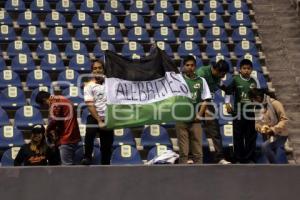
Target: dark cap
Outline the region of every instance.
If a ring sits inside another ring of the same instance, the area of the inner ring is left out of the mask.
[[[41,124],[37,124],[33,126],[32,129],[32,134],[44,134],[45,133],[45,129],[43,125]]]

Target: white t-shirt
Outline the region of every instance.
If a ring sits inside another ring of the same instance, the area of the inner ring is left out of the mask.
[[[90,81],[84,88],[84,101],[87,102],[93,102],[95,106],[99,116],[102,117],[106,116],[105,115],[106,106],[107,100],[105,93],[105,86],[103,83],[102,85],[98,84],[93,81]]]

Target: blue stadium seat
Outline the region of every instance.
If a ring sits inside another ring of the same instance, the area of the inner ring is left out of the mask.
[[[100,15],[99,16],[97,21],[97,25],[98,24],[100,28],[113,27],[119,28],[119,24],[118,20],[116,16],[110,13],[104,13]]]
[[[65,55],[68,57],[72,57],[77,54],[79,54],[87,56],[89,55],[87,49],[86,45],[84,43],[77,41],[73,41],[70,43],[68,43],[65,49]]]
[[[160,156],[161,155],[168,150],[173,150],[169,147],[164,145],[158,145],[150,149],[150,151],[148,153],[147,157],[147,161],[149,161],[156,157],[156,156]]]
[[[73,27],[78,28],[76,27],[86,26],[93,27],[93,22],[91,17],[87,14],[83,12],[78,12],[74,15],[73,16],[71,22]]]
[[[13,28],[8,26],[9,25],[1,25],[0,28],[0,42],[6,43],[4,42],[10,42],[16,40],[16,34]]]
[[[133,2],[130,7],[129,12],[132,13],[138,13],[142,15],[148,15],[150,14],[150,10],[147,2],[145,2],[141,0],[136,0],[138,1],[133,1]]]
[[[111,160],[111,164],[114,165],[122,165],[139,164],[143,164],[139,152],[133,147],[129,145],[122,145],[114,150],[112,154]]]
[[[180,31],[179,38],[180,41],[183,42],[188,41],[192,41],[196,43],[200,43],[202,40],[201,34],[200,33],[198,29],[199,28],[190,27],[188,27]]]
[[[84,103],[83,97],[83,93],[82,93],[81,89],[75,86],[71,86],[66,88],[62,91],[62,95],[66,97],[71,101],[72,101],[75,106],[77,106]]]
[[[2,70],[4,71],[0,71],[0,89],[6,88],[7,86],[11,86],[22,87],[22,85],[19,75],[15,72],[11,70]]]
[[[123,37],[119,28],[112,27],[109,27],[105,28],[101,33],[101,37],[100,35],[101,40],[110,42],[114,43],[123,42]]]
[[[229,22],[232,28],[236,28],[240,26],[245,26],[250,28],[252,27],[252,23],[251,20],[248,15],[242,12],[237,12],[234,14],[232,14],[229,20]]]
[[[157,41],[164,41],[170,43],[175,43],[176,41],[176,39],[175,34],[173,30],[167,27],[161,27],[155,31],[154,36],[154,40]]]
[[[167,43],[163,41],[158,41],[157,43],[156,41],[156,46],[162,50],[164,50],[167,54],[168,56],[173,57],[174,57],[172,48],[171,48],[170,44]]]
[[[234,52],[237,57],[240,57],[246,55],[244,54],[249,54],[255,56],[259,56],[258,51],[255,44],[249,41],[245,40],[242,41],[235,45]]]
[[[30,105],[36,107],[36,108],[40,108],[40,105],[38,103],[37,104],[35,100],[37,95],[40,91],[45,91],[51,93],[50,88],[43,86],[39,86],[41,87],[35,88],[36,89],[32,90],[30,100]]]
[[[22,27],[31,25],[36,26],[40,26],[40,21],[36,14],[29,10],[27,11],[19,14],[19,15],[17,19],[17,24]]]
[[[42,86],[50,87],[52,82],[50,77],[48,73],[42,70],[38,69],[33,71],[28,74],[27,73],[26,82],[26,86],[31,89],[33,89]]]
[[[232,34],[232,40],[235,42],[239,42],[245,39],[245,40],[249,40],[250,41],[255,42],[255,36],[252,30],[253,29],[248,28],[244,26],[241,26],[241,27],[234,29],[234,30]]]
[[[218,55],[215,57],[210,58],[211,63],[212,62],[216,62],[220,60],[224,60],[228,63],[229,67],[229,71],[232,72],[233,72],[233,68],[232,63],[230,59],[231,58],[226,57],[222,55]]]
[[[34,0],[30,5],[30,10],[35,13],[47,13],[51,12],[51,10],[49,2],[46,0]]]
[[[108,1],[105,5],[104,11],[110,13],[117,15],[123,15],[125,14],[125,10],[123,4],[118,1]]]
[[[232,1],[228,6],[228,12],[231,14],[235,13],[239,11],[241,11],[246,14],[249,14],[249,9],[246,3],[246,2],[238,0],[234,1]]]
[[[44,71],[49,72],[53,71],[55,72],[59,72],[65,70],[64,62],[63,61],[60,57],[60,56],[53,54],[47,54],[41,61],[40,68]]]
[[[198,24],[197,20],[195,16],[189,13],[183,13],[177,18],[176,23],[177,27],[180,29],[186,28],[187,27],[193,27],[198,28]]]
[[[26,10],[24,1],[22,0],[7,0],[5,3],[5,10],[9,12],[16,12],[20,13],[25,11]]]
[[[136,13],[131,13],[127,15],[126,16],[124,20],[124,26],[128,29],[130,29],[134,27],[139,26],[144,28],[145,26],[145,24],[143,16],[140,15]]]
[[[222,135],[223,148],[231,148],[233,145],[233,127],[232,123],[227,123],[229,124],[221,125],[220,127],[221,137]]]
[[[169,16],[163,13],[154,13],[156,14],[152,16],[150,20],[150,24],[153,29],[156,29],[160,27],[167,27],[171,28],[172,25],[170,20]]]
[[[13,147],[11,148],[6,150],[3,154],[1,160],[1,166],[4,167],[14,166],[14,161],[20,149],[20,147]]]
[[[7,25],[11,26],[13,25],[13,21],[9,14],[4,10],[1,10],[0,13],[0,25]]]
[[[3,58],[0,56],[0,71],[5,70],[7,68],[6,65],[6,64]]]
[[[35,69],[36,67],[34,62],[31,56],[29,55],[23,54],[19,54],[13,58],[11,64],[12,70],[19,72],[24,71],[31,71]]]
[[[100,13],[100,8],[98,4],[93,0],[87,0],[83,2],[82,2],[80,6],[80,11],[83,12],[87,13],[88,14],[96,14]]]
[[[209,42],[206,48],[206,53],[208,57],[214,57],[218,55],[219,54],[220,54],[226,57],[230,57],[230,54],[226,44],[220,41],[214,41],[210,43]]]
[[[136,42],[146,43],[150,42],[150,38],[148,33],[146,29],[141,27],[135,27],[131,29],[130,29],[127,36],[129,41],[138,41]]]
[[[62,13],[71,14],[76,13],[76,8],[74,4],[71,0],[60,0],[56,5],[56,11]]]
[[[51,54],[60,55],[60,53],[56,44],[50,41],[44,41],[44,42],[39,44],[36,51],[37,56],[41,58],[42,57],[47,56],[45,55]]]
[[[83,55],[77,54],[71,58],[69,64],[70,69],[72,69],[78,71],[90,71],[91,69],[91,63],[89,58]]]
[[[260,88],[265,89],[269,88],[268,87],[267,82],[263,74],[259,72],[255,71],[252,71],[251,77],[252,77],[258,81]]]
[[[97,41],[97,37],[95,31],[91,27],[85,26],[84,27],[78,28],[75,34],[75,38],[77,41],[84,42],[95,42]]]
[[[25,54],[30,55],[31,53],[30,49],[29,48],[28,44],[20,40],[15,40],[17,41],[14,41],[10,43],[9,44],[7,50],[7,54],[10,58],[13,57],[14,57],[21,53],[21,54]]]
[[[240,63],[243,59],[247,59],[251,61],[253,65],[253,70],[257,71],[262,72],[262,68],[260,63],[259,58],[256,57],[250,54],[247,54],[246,52],[246,54],[238,59],[237,66],[238,71],[239,69]]]
[[[122,49],[121,53],[122,51],[122,56],[129,58],[136,59],[134,58],[139,58],[145,56],[145,54],[144,49],[142,45],[134,41],[130,41],[130,42],[123,45]]]
[[[220,15],[216,13],[210,13],[206,15],[205,15],[203,19],[203,24],[204,28],[210,28],[214,26],[216,26],[224,28],[225,26],[224,22],[221,16],[222,15]]]
[[[23,135],[21,131],[15,127],[10,125],[7,125],[0,128],[0,149],[6,149],[10,147],[19,147],[23,145],[24,144],[24,140]]]
[[[173,6],[171,2],[167,1],[159,1],[155,4],[154,11],[156,13],[164,13],[168,15],[174,15],[175,12]]]
[[[44,41],[44,37],[42,32],[39,27],[33,26],[29,26],[24,28],[21,34],[21,38],[22,38],[24,42],[31,43],[39,43],[43,41]]]
[[[66,27],[67,25],[66,20],[63,14],[60,13],[56,11],[52,11],[51,13],[47,14],[47,15],[45,19],[45,25],[48,27],[52,27],[61,26]]]
[[[152,125],[145,128],[144,129],[141,135],[141,145],[145,148],[152,148],[153,146],[160,145],[165,145],[171,147],[172,147],[172,143],[171,142],[167,131],[164,127],[157,125]]]
[[[5,110],[1,107],[0,108],[0,114],[1,118],[0,123],[0,127],[1,127],[5,125],[9,125],[10,123],[9,118]]]
[[[223,80],[221,80],[224,85],[227,86],[232,82],[233,77],[232,73],[229,72],[228,74],[227,72],[224,78],[221,79]]]
[[[96,44],[93,50],[93,55],[94,53],[95,57],[100,58],[104,56],[104,52],[107,50],[114,51],[115,53],[115,48],[113,44],[110,43],[105,41],[101,41],[101,42]]]
[[[195,15],[199,15],[200,13],[200,11],[197,4],[195,3],[197,2],[189,1],[183,1],[185,2],[181,2],[179,6],[179,13],[189,13]]]
[[[1,91],[0,96],[1,101],[1,105],[3,109],[14,109],[25,105],[26,102],[25,95],[22,89],[12,86],[10,88],[10,86],[5,89]]]
[[[16,111],[14,118],[14,126],[15,126],[19,129],[28,129],[32,128],[33,125],[38,124],[44,124],[43,118],[41,113],[40,110],[32,106],[23,106]]]
[[[204,13],[207,14],[212,13],[210,12],[215,12],[222,15],[224,14],[224,10],[222,5],[223,4],[217,1],[209,1],[205,3],[204,6]]]
[[[206,33],[205,37],[207,41],[208,42],[212,42],[216,40],[219,40],[226,43],[228,42],[228,37],[226,32],[224,28],[218,27],[212,27],[208,29]]]
[[[78,74],[78,72],[71,69],[68,69],[64,71],[59,73],[57,80],[57,84],[63,89],[69,87],[71,85],[78,85],[79,72]]]
[[[53,42],[62,43],[67,43],[71,41],[71,38],[67,28],[61,27],[62,26],[58,26],[54,28],[51,28],[48,35],[49,40]]]
[[[114,132],[114,138],[113,147],[115,148],[121,145],[128,145],[135,146],[136,144],[134,139],[133,134],[130,128],[126,128],[124,129],[115,129]]]
[[[190,41],[186,41],[188,42],[181,43],[178,47],[177,51],[179,56],[181,57],[185,57],[189,55],[194,55],[200,57],[201,55],[200,49],[199,49],[198,45],[197,45],[194,43]]]
[[[100,165],[101,163],[101,155],[100,148],[96,146],[94,146],[92,156],[92,160],[91,165]],[[82,159],[83,159],[84,155],[84,146],[81,146],[76,150],[75,155],[75,164],[78,165],[80,164]]]

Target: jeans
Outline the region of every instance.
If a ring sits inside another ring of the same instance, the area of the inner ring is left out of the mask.
[[[262,152],[266,157],[270,163],[279,163],[279,162],[276,156],[276,150],[281,147],[283,147],[287,139],[287,136],[276,136],[274,141],[272,143],[270,140],[266,140],[262,145]]]
[[[74,165],[75,163],[74,164],[75,153],[78,147],[78,146],[77,142],[76,144],[64,144],[59,146],[59,147],[61,162],[62,165]]]

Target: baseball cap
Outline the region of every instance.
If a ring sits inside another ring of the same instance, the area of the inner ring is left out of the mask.
[[[32,129],[32,134],[41,134],[39,133],[44,134],[45,133],[45,129],[43,125],[41,124],[37,124],[33,126]]]

